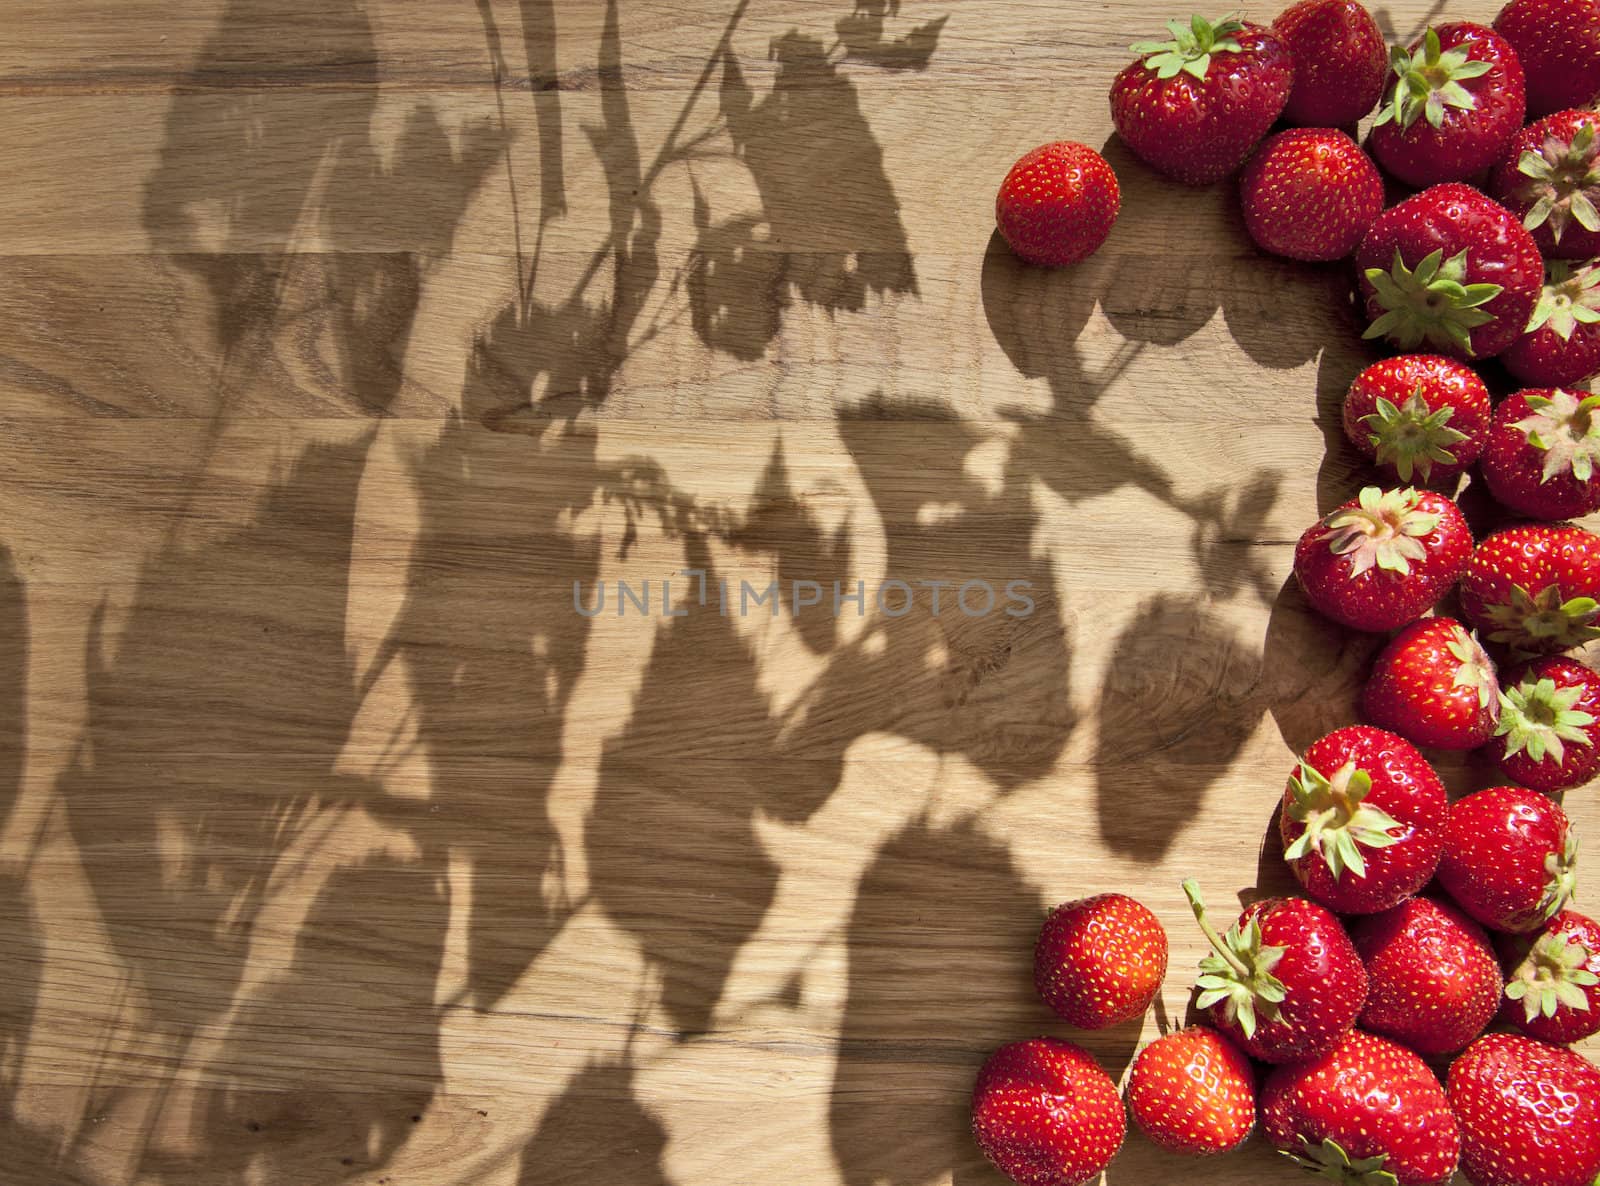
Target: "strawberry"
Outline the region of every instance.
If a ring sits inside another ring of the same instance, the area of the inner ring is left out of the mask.
[[[1470,366],[1435,354],[1406,354],[1378,361],[1362,371],[1353,382],[1343,403],[1343,427],[1349,440],[1388,476],[1407,484],[1417,478],[1424,483],[1447,483],[1475,462],[1487,437],[1492,402],[1487,388]]]
[[[1417,618],[1438,601],[1458,579],[1472,552],[1470,530],[1455,503],[1440,494],[1408,488],[1387,490],[1367,486],[1360,495],[1317,522],[1299,538],[1294,557],[1294,571],[1310,603],[1324,615],[1352,629],[1374,632],[1389,631]]]
[[[1454,22],[1431,28],[1408,51],[1395,47],[1391,52],[1391,66],[1396,79],[1379,112],[1368,141],[1369,150],[1389,173],[1409,185],[1420,187],[1465,179],[1498,163],[1523,124],[1526,107],[1526,88],[1522,65],[1510,44],[1490,27],[1470,22]]]
[[[1462,579],[1460,598],[1465,616],[1494,642],[1507,646],[1520,655],[1556,652],[1581,646],[1600,634],[1600,537],[1570,524],[1523,524],[1487,536],[1475,550]]]
[[[1160,1038],[1143,1049],[1133,1063],[1126,1092],[1129,1110],[1140,1129],[1156,1144],[1172,1152],[1205,1155],[1229,1152],[1247,1140],[1255,1124],[1255,1075],[1251,1062],[1237,1047],[1208,1026],[1196,1025]]]
[[[1576,883],[1577,839],[1562,808],[1546,796],[1517,786],[1499,786],[1476,792],[1453,803],[1448,816],[1445,851],[1438,870],[1439,883],[1466,913],[1492,930],[1511,932],[1533,932],[1554,916],[1573,893]]]
[[[1482,473],[1493,497],[1511,509],[1534,518],[1550,520],[1582,516],[1600,508],[1600,475],[1595,474],[1595,462],[1600,456],[1600,420],[1594,416],[1600,397],[1560,387],[1529,389],[1510,395],[1497,406],[1481,462]]]
[[[1523,221],[1545,258],[1584,260],[1600,254],[1600,118],[1590,111],[1561,111],[1533,123],[1520,132],[1490,179],[1490,193]]]
[[[1168,958],[1167,936],[1155,914],[1138,902],[1122,894],[1107,894],[1058,905],[1047,917],[1035,946],[1034,983],[1045,1002],[1058,1014],[1079,1028],[1097,1029],[1141,1016],[1151,1005],[1165,975]]]
[[[1471,1186],[1590,1186],[1600,1172],[1600,1071],[1578,1053],[1512,1034],[1494,1033],[1480,1038],[1451,1065],[1446,1092],[1462,1134],[1462,1168]]]
[[[1557,656],[1547,656],[1532,660],[1508,673],[1503,693],[1501,719],[1489,751],[1506,777],[1526,786],[1548,792],[1576,786],[1588,781],[1600,766],[1600,674],[1575,661]]]
[[[1495,954],[1483,929],[1452,904],[1424,898],[1414,898],[1389,911],[1358,920],[1351,926],[1351,938],[1366,967],[1370,985],[1368,999],[1358,1023],[1365,1028],[1401,1042],[1424,1056],[1458,1052],[1479,1035],[1494,1018],[1501,1003],[1503,980]]]
[[[1437,185],[1388,209],[1373,223],[1357,252],[1356,263],[1369,321],[1364,338],[1383,337],[1402,350],[1411,351],[1426,343],[1439,352],[1471,360],[1496,356],[1515,342],[1524,331],[1543,289],[1544,264],[1531,236],[1510,212],[1468,185]]]
[[[1276,1064],[1315,1058],[1333,1048],[1341,1036],[1352,1028],[1368,994],[1365,970],[1338,918],[1321,906],[1302,898],[1265,899],[1248,907],[1223,937],[1209,923],[1197,883],[1191,880],[1183,884],[1196,918],[1214,950],[1200,962],[1197,1008],[1209,1011],[1214,1025],[1256,1059]]]
[[[1478,641],[1455,620],[1429,616],[1404,627],[1378,657],[1363,693],[1363,713],[1371,723],[1399,734],[1418,746],[1465,751],[1485,744],[1493,734],[1499,717],[1499,686],[1494,665]]]
[[[1169,21],[1173,41],[1136,44],[1132,49],[1142,57],[1124,68],[1114,80],[1109,98],[1115,128],[1135,154],[1160,172],[1188,185],[1206,185],[1229,175],[1241,165],[1283,110],[1293,83],[1293,65],[1288,48],[1266,27],[1232,19],[1210,22],[1197,15],[1188,22]]]
[[[1518,936],[1506,946],[1510,956],[1502,1019],[1531,1037],[1557,1045],[1578,1043],[1600,1032],[1600,923],[1573,910],[1564,910],[1533,935]]]
[[[1275,17],[1270,28],[1288,46],[1295,64],[1294,83],[1282,118],[1294,125],[1325,128],[1353,125],[1370,113],[1381,98],[1389,70],[1385,40],[1370,12],[1357,0],[1302,0]]]
[[[1271,1144],[1299,1165],[1339,1182],[1362,1186],[1430,1186],[1447,1181],[1456,1171],[1461,1137],[1442,1085],[1416,1054],[1385,1038],[1353,1030],[1331,1051],[1315,1062],[1277,1068],[1270,1074],[1262,1093],[1262,1125]]]
[[[1079,262],[1094,253],[1107,239],[1120,210],[1120,189],[1114,171],[1100,154],[1079,142],[1061,141],[1038,147],[1018,160],[1004,179],[996,199],[996,220],[1000,233],[1012,250],[1027,263],[1048,266],[1064,266]]]
[[[1024,1186],[1078,1186],[1097,1177],[1122,1145],[1126,1129],[1125,1115],[1115,1084],[1088,1052],[1071,1043],[1051,1038],[1039,1038],[1005,1045],[992,1054],[979,1072],[972,1098],[973,1131],[983,1153],[1003,1173]]]
[[[1384,206],[1383,182],[1375,165],[1346,133],[1324,127],[1285,130],[1267,139],[1250,159],[1241,176],[1242,210],[1247,231],[1258,246],[1274,254],[1305,261],[1334,261],[1351,255]]]
[[[1600,372],[1600,286],[1600,267],[1593,263],[1575,269],[1566,261],[1554,260],[1547,262],[1545,287],[1524,335],[1501,355],[1501,360],[1515,379],[1530,386],[1551,387],[1581,383]]]
[[[1396,734],[1365,726],[1349,726],[1330,733],[1309,746],[1286,785],[1279,825],[1288,863],[1310,896],[1336,912],[1367,914],[1389,909],[1420,890],[1431,880],[1442,853],[1448,800],[1444,786],[1426,759],[1412,744]]]
[[[1511,0],[1496,17],[1494,27],[1515,49],[1528,76],[1527,91],[1528,115],[1535,118],[1560,109],[1587,105],[1600,96],[1600,0]]]

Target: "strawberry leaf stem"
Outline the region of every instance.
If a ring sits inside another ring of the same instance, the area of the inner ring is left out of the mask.
[[[1253,1037],[1263,1017],[1269,1022],[1277,1019],[1279,1005],[1287,996],[1287,988],[1271,973],[1285,953],[1286,948],[1266,946],[1258,918],[1253,918],[1246,929],[1235,923],[1224,936],[1219,934],[1209,921],[1197,880],[1189,879],[1182,886],[1199,926],[1212,946],[1213,953],[1201,959],[1197,987],[1201,990],[1195,1006],[1203,1010],[1221,1003],[1226,1019],[1239,1025],[1247,1039]]]

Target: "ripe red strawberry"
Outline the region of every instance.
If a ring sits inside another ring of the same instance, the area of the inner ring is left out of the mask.
[[[1470,360],[1496,356],[1515,342],[1524,331],[1543,289],[1544,265],[1533,239],[1510,212],[1470,186],[1451,184],[1432,187],[1388,209],[1375,220],[1357,251],[1356,264],[1370,324],[1363,337],[1384,338],[1406,352],[1426,345],[1442,353]]]
[[[1544,656],[1508,672],[1502,695],[1502,716],[1489,750],[1506,777],[1526,786],[1548,792],[1576,786],[1588,781],[1600,767],[1600,675],[1580,663],[1558,656]]]
[[[1502,1019],[1531,1037],[1557,1045],[1578,1043],[1600,1032],[1600,923],[1572,910],[1564,910],[1533,935],[1519,936],[1507,944],[1509,970]]]
[[[1525,334],[1500,357],[1513,377],[1530,386],[1547,387],[1578,384],[1600,373],[1600,286],[1600,265],[1591,264],[1575,269],[1565,261],[1547,262],[1545,287]]]
[[[1313,525],[1299,538],[1294,557],[1294,571],[1310,603],[1324,615],[1352,629],[1374,632],[1393,630],[1425,613],[1456,582],[1470,557],[1472,542],[1469,528],[1454,502],[1440,494],[1408,488],[1384,491],[1368,486],[1358,496]]]
[[[1294,125],[1325,128],[1353,125],[1370,113],[1380,100],[1389,71],[1386,43],[1371,13],[1357,0],[1301,0],[1272,20],[1271,29],[1289,47],[1295,64],[1294,83],[1282,118]]]
[[[1498,15],[1493,26],[1515,49],[1527,75],[1528,115],[1535,118],[1563,108],[1585,106],[1600,96],[1600,0],[1511,0]]]
[[[1484,1030],[1500,1009],[1503,980],[1496,956],[1483,929],[1452,904],[1424,898],[1414,898],[1389,911],[1358,920],[1351,927],[1352,942],[1364,961],[1370,984],[1368,1000],[1359,1020],[1361,1027],[1397,1040],[1423,1055],[1446,1054],[1461,1050]]]
[[[1462,1133],[1462,1169],[1472,1186],[1590,1186],[1600,1173],[1600,1071],[1577,1052],[1540,1043],[1518,1035],[1495,1033],[1479,1038],[1450,1068],[1446,1092]]]
[[[1126,1092],[1129,1110],[1138,1126],[1154,1143],[1172,1152],[1205,1155],[1229,1152],[1247,1140],[1255,1124],[1255,1074],[1248,1057],[1209,1026],[1196,1025],[1160,1038],[1142,1050],[1133,1063]]]
[[[1406,1186],[1432,1186],[1447,1181],[1456,1171],[1460,1150],[1460,1132],[1441,1083],[1416,1054],[1382,1037],[1354,1030],[1318,1061],[1273,1070],[1262,1093],[1262,1125],[1272,1145],[1300,1165],[1339,1183]]]
[[[1343,427],[1349,440],[1386,474],[1402,482],[1447,483],[1475,462],[1486,441],[1491,414],[1491,399],[1487,388],[1473,369],[1460,362],[1434,354],[1405,354],[1376,362],[1357,375],[1343,403]]]
[[[1088,1052],[1070,1043],[1050,1038],[1039,1038],[1005,1045],[992,1054],[979,1072],[972,1097],[973,1131],[983,1153],[1003,1173],[1024,1186],[1078,1186],[1099,1176],[1120,1147],[1126,1132],[1125,1114],[1115,1084]]]
[[[1524,222],[1546,260],[1553,258],[1585,260],[1600,254],[1600,134],[1600,118],[1590,111],[1561,111],[1533,123],[1519,133],[1491,177],[1490,193]]]
[[[1169,21],[1173,41],[1136,44],[1132,49],[1142,56],[1118,74],[1109,93],[1114,126],[1132,151],[1155,169],[1186,184],[1204,186],[1236,171],[1284,109],[1293,83],[1293,65],[1288,48],[1266,27],[1230,19],[1212,23],[1197,15],[1188,22]]]
[[[1311,744],[1288,780],[1279,825],[1286,859],[1310,897],[1339,913],[1364,914],[1387,910],[1422,889],[1433,876],[1443,850],[1448,796],[1432,766],[1412,744],[1394,733],[1365,726],[1340,728]]]
[[[1480,467],[1492,495],[1503,505],[1534,518],[1550,520],[1582,516],[1600,508],[1600,475],[1595,474],[1595,462],[1600,456],[1600,418],[1594,416],[1600,397],[1564,388],[1536,388],[1514,393],[1497,406]]]
[[[1485,744],[1493,734],[1499,717],[1499,686],[1494,665],[1478,641],[1453,619],[1429,616],[1404,627],[1378,657],[1363,694],[1363,712],[1371,723],[1399,734],[1416,745],[1453,750],[1469,750]]]
[[[1034,982],[1042,998],[1055,1012],[1079,1028],[1096,1029],[1139,1017],[1149,1008],[1165,976],[1168,959],[1167,935],[1155,915],[1140,903],[1122,894],[1107,894],[1058,905],[1047,917],[1035,946]]]
[[[1114,171],[1101,155],[1083,144],[1064,141],[1043,145],[1020,158],[1005,177],[996,199],[996,221],[1001,235],[1016,254],[1026,262],[1046,266],[1066,266],[1091,256],[1106,241],[1120,210],[1120,189]]]
[[[1460,596],[1464,615],[1494,642],[1505,645],[1518,654],[1528,655],[1569,650],[1600,636],[1600,537],[1570,524],[1523,524],[1489,535],[1476,548],[1462,580]]]
[[[1420,187],[1465,179],[1498,163],[1522,126],[1527,105],[1523,68],[1510,44],[1490,27],[1470,22],[1454,22],[1431,28],[1407,52],[1396,47],[1391,56],[1395,80],[1369,137],[1369,149],[1386,171],[1411,186]]]
[[[1250,905],[1223,937],[1209,923],[1197,883],[1190,879],[1183,885],[1196,917],[1214,950],[1201,961],[1196,1008],[1209,1011],[1212,1023],[1256,1059],[1276,1064],[1315,1058],[1333,1048],[1341,1036],[1352,1028],[1368,994],[1365,970],[1338,918],[1321,906],[1304,898],[1268,899]]]
[[[1562,808],[1546,795],[1519,787],[1501,785],[1468,795],[1452,804],[1447,823],[1445,851],[1438,870],[1438,881],[1467,914],[1495,931],[1533,932],[1560,911],[1576,887],[1577,839]]]
[[[1355,142],[1343,132],[1326,128],[1287,129],[1267,139],[1249,160],[1241,176],[1241,199],[1246,230],[1261,249],[1296,260],[1331,261],[1350,257],[1384,206],[1384,188],[1377,168]]]

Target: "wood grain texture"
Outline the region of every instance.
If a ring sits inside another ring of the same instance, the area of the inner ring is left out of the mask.
[[[1363,477],[1337,430],[1337,401],[1366,361],[1340,268],[1293,268],[1252,251],[1226,186],[1190,192],[1152,177],[1112,137],[1103,94],[1129,43],[1160,26],[1143,3],[1010,0],[199,0],[177,8],[147,0],[1,1],[0,429],[0,953],[0,1184],[23,1186],[735,1186],[778,1177],[812,1186],[997,1186],[967,1133],[967,1091],[989,1049],[1039,1032],[1077,1037],[1120,1076],[1141,1042],[1182,1019],[1201,946],[1177,885],[1198,872],[1218,904],[1290,888],[1268,827],[1294,752],[1353,717],[1373,646],[1317,619],[1288,579],[1293,539]],[[1150,1019],[1072,1036],[1032,994],[1031,938],[1050,904],[1112,887],[1138,895],[1169,925],[1173,976]],[[993,186],[1022,150],[1064,136],[1104,147],[1124,182],[1124,217],[1102,253],[1066,273],[1023,269],[991,238]],[[1263,1142],[1217,1163],[1182,1164],[1134,1137],[1107,1175],[1108,1186],[1236,1186],[1284,1175]],[[964,581],[1026,582],[1031,613],[966,616],[950,602]],[[834,587],[915,586],[916,607],[831,605]],[[778,585],[787,604],[718,613],[719,586]],[[1408,37],[1430,10],[1412,0],[1379,11],[1387,32]],[[1476,762],[1442,764],[1457,793],[1493,781]],[[1600,832],[1592,787],[1567,796],[1579,828]],[[650,592],[651,613],[617,612],[618,581]],[[1464,502],[1480,530],[1493,512],[1470,488]]]

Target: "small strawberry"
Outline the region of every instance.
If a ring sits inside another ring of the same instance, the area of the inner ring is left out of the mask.
[[[1557,1045],[1578,1043],[1600,1032],[1600,923],[1572,910],[1564,910],[1533,935],[1516,937],[1507,947],[1511,956],[1502,1019],[1531,1037]]]
[[[1444,786],[1427,760],[1412,744],[1396,734],[1365,726],[1346,726],[1327,735],[1310,745],[1286,785],[1279,824],[1287,862],[1311,898],[1340,913],[1365,914],[1389,909],[1422,889],[1432,877],[1442,854],[1448,799]]]
[[[1241,174],[1240,187],[1243,215],[1247,231],[1258,246],[1274,254],[1305,261],[1332,261],[1351,256],[1384,205],[1384,186],[1377,167],[1345,132],[1324,128],[1288,129],[1268,138],[1252,156]]]
[[[1523,656],[1573,649],[1600,635],[1600,537],[1570,524],[1521,524],[1487,536],[1476,548],[1462,580],[1460,595],[1464,615],[1493,641]]]
[[[1580,383],[1600,373],[1600,286],[1600,266],[1592,263],[1576,269],[1563,260],[1548,262],[1545,287],[1525,334],[1499,357],[1510,373],[1519,381],[1530,386],[1551,387]]]
[[[1149,1008],[1165,975],[1168,959],[1167,936],[1155,914],[1135,900],[1122,894],[1106,894],[1059,905],[1048,915],[1035,946],[1034,982],[1042,998],[1055,1012],[1079,1028],[1098,1029],[1140,1016]]]
[[[1446,1093],[1462,1134],[1462,1168],[1471,1186],[1590,1186],[1600,1174],[1600,1070],[1574,1051],[1540,1043],[1518,1035],[1495,1033],[1480,1038],[1450,1066]]]
[[[1387,171],[1410,186],[1420,187],[1465,179],[1498,163],[1524,122],[1526,91],[1523,69],[1512,46],[1490,27],[1470,22],[1455,22],[1431,28],[1407,51],[1397,46],[1391,50],[1391,64],[1396,80],[1370,134],[1368,148]]]
[[[1471,367],[1440,355],[1406,354],[1378,361],[1361,372],[1352,383],[1343,405],[1343,427],[1349,440],[1387,476],[1402,482],[1448,483],[1475,462],[1486,440],[1491,414],[1491,399],[1487,388]]]
[[[1105,242],[1120,212],[1120,189],[1113,169],[1098,152],[1078,142],[1062,141],[1038,147],[1018,160],[1003,181],[996,199],[996,219],[999,231],[1012,250],[1027,263],[1048,266],[1066,266],[1091,256]]]
[[[1381,98],[1389,71],[1385,40],[1370,12],[1357,0],[1301,0],[1273,19],[1271,29],[1289,47],[1296,67],[1293,86],[1283,117],[1289,124],[1330,129],[1355,124],[1371,112]]]
[[[1295,574],[1310,603],[1324,615],[1352,629],[1374,632],[1390,631],[1424,614],[1456,583],[1471,554],[1470,530],[1455,503],[1440,494],[1408,488],[1385,491],[1368,486],[1359,495],[1307,529],[1297,544],[1294,559]]]
[[[1223,937],[1209,923],[1196,881],[1183,883],[1192,909],[1214,951],[1201,961],[1196,1008],[1209,1011],[1213,1024],[1255,1058],[1275,1064],[1315,1058],[1333,1048],[1341,1036],[1352,1028],[1368,994],[1365,970],[1338,918],[1324,908],[1303,898],[1269,899],[1250,905]]]
[[[1230,1042],[1208,1026],[1196,1025],[1160,1038],[1140,1051],[1133,1064],[1126,1091],[1129,1110],[1138,1126],[1154,1143],[1172,1152],[1201,1155],[1224,1153],[1239,1147],[1249,1136],[1255,1124],[1255,1074],[1249,1059]]]
[[[1585,260],[1600,254],[1600,118],[1590,111],[1560,111],[1528,126],[1519,134],[1489,180],[1492,195],[1525,222],[1545,259]]]
[[[1522,390],[1504,399],[1496,409],[1480,467],[1493,498],[1511,509],[1534,518],[1552,520],[1582,516],[1600,508],[1600,476],[1595,473],[1595,462],[1600,456],[1600,418],[1593,413],[1600,404],[1600,396],[1558,387]]]
[[[1467,914],[1494,931],[1529,932],[1539,928],[1559,911],[1575,890],[1578,840],[1560,806],[1547,796],[1520,787],[1502,786],[1479,791],[1455,802],[1449,810],[1445,851],[1438,870],[1439,883]]]
[[[1441,353],[1470,360],[1497,356],[1522,336],[1544,286],[1544,263],[1532,238],[1514,215],[1469,185],[1436,185],[1386,210],[1374,222],[1357,250],[1356,263],[1369,324],[1364,338],[1385,338],[1402,351],[1414,351],[1425,344]]]
[[[1415,1053],[1382,1037],[1354,1030],[1318,1061],[1273,1070],[1262,1093],[1262,1123],[1270,1143],[1298,1165],[1349,1186],[1432,1186],[1447,1181],[1456,1171],[1460,1150],[1460,1132],[1441,1083]]]
[[[1600,96],[1600,0],[1511,0],[1496,17],[1493,27],[1514,47],[1527,75],[1528,116],[1537,117],[1565,108],[1585,106]]]
[[[1206,185],[1229,175],[1241,165],[1283,110],[1293,83],[1293,65],[1288,48],[1266,27],[1232,19],[1209,22],[1196,14],[1189,22],[1169,21],[1173,41],[1135,44],[1132,49],[1142,56],[1119,73],[1111,87],[1110,106],[1115,128],[1134,153],[1160,172],[1188,185]]]
[[[1099,1176],[1121,1146],[1126,1132],[1125,1114],[1115,1084],[1088,1052],[1073,1044],[1049,1037],[1008,1044],[993,1052],[979,1072],[972,1097],[973,1129],[981,1150],[999,1170],[1023,1186],[1079,1186]]]
[[[1489,751],[1506,777],[1536,790],[1549,792],[1576,786],[1588,781],[1600,767],[1600,674],[1575,661],[1557,656],[1544,656],[1508,672],[1502,694],[1501,719]]]
[[[1427,617],[1402,628],[1379,656],[1363,693],[1363,713],[1373,724],[1399,734],[1416,745],[1453,750],[1469,750],[1485,744],[1493,734],[1499,717],[1499,686],[1494,665],[1478,641],[1457,622],[1445,617]]]
[[[1452,904],[1415,897],[1392,910],[1355,921],[1351,929],[1352,942],[1364,961],[1370,984],[1368,1000],[1358,1023],[1365,1028],[1398,1041],[1423,1055],[1441,1055],[1461,1050],[1485,1029],[1500,1008],[1503,979],[1494,952],[1483,929]]]

